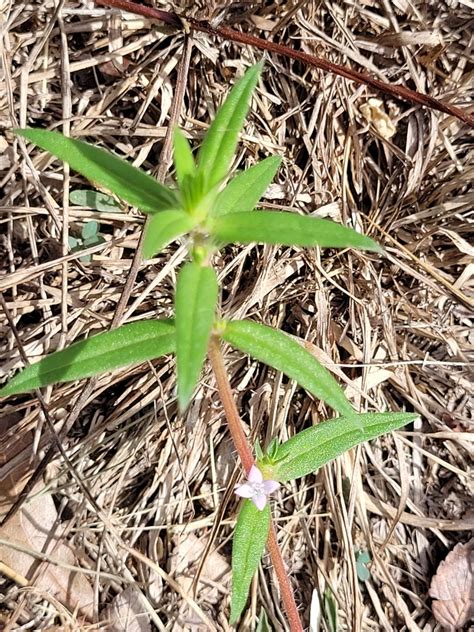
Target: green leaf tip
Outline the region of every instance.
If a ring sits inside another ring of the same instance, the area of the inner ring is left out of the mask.
[[[275,245],[307,247],[318,246],[322,247],[343,248],[348,247],[369,250],[380,253],[382,249],[377,243],[368,237],[350,228],[329,220],[305,216],[290,212],[266,211],[253,211],[249,212],[236,212],[217,217],[213,223],[211,229],[213,236],[222,243],[235,243],[249,244],[254,242]]]
[[[324,401],[337,411],[349,417],[356,414],[340,386],[328,370],[320,364],[312,354],[288,335],[276,329],[248,320],[228,321],[221,337],[236,348],[256,359],[282,372],[318,398]]]
[[[243,76],[236,83],[217,112],[205,136],[197,157],[198,171],[206,174],[209,191],[226,176],[237,145],[239,135],[249,108],[251,96],[256,86],[264,63],[260,62],[249,68]]]
[[[275,176],[281,163],[281,158],[277,156],[271,156],[256,164],[235,176],[218,196],[215,202],[212,214],[215,217],[237,212],[248,212],[253,211]]]
[[[250,500],[245,500],[241,507],[234,532],[232,550],[232,589],[230,622],[231,626],[238,620],[247,602],[250,585],[261,559],[269,533],[271,512],[268,504],[261,512]]]
[[[175,330],[173,321],[161,320],[145,320],[124,325],[110,331],[98,334],[73,344],[65,349],[52,353],[41,360],[25,368],[12,378],[0,391],[0,398],[30,391],[34,389],[52,384],[77,380],[95,375],[128,365],[141,363],[175,351]]]
[[[170,189],[160,184],[151,176],[110,152],[85,142],[67,137],[58,132],[32,128],[12,130],[18,135],[26,139],[64,161],[94,184],[105,188],[130,204],[140,209],[144,212],[155,213],[164,209],[176,207],[177,201],[175,193]]]
[[[174,150],[173,159],[176,171],[176,176],[179,186],[181,187],[184,180],[195,175],[196,171],[196,166],[191,147],[188,140],[179,127],[175,127],[173,135],[173,148]]]
[[[275,464],[271,467],[266,468],[267,475],[281,482],[297,479],[313,472],[350,449],[363,442],[368,441],[399,428],[413,421],[419,416],[415,413],[397,412],[369,413],[360,414],[350,418],[344,417],[335,418],[304,430],[278,447]]]

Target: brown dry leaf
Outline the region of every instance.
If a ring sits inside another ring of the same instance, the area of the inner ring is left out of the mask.
[[[378,37],[376,39],[379,44],[389,47],[414,46],[420,46],[435,47],[443,44],[443,39],[441,33],[433,29],[434,30],[418,31],[401,31],[394,33],[384,33]]]
[[[115,597],[106,611],[106,617],[108,622],[107,629],[110,632],[151,632],[151,628],[149,620],[149,616],[143,604],[140,591],[133,586],[130,586]]]
[[[206,546],[206,541],[188,533],[175,538],[175,549],[170,560],[171,571],[185,590],[189,591],[193,582],[195,571]],[[223,597],[215,586],[227,584],[226,576],[230,571],[229,565],[225,558],[215,551],[211,551],[207,557],[203,567],[197,592],[200,596],[200,600],[204,600],[210,603],[215,603]]]
[[[467,622],[474,618],[474,538],[465,544],[457,544],[454,548],[440,564],[436,574],[432,580],[429,594],[434,600],[432,607],[433,613],[440,624],[451,630],[462,628]]]
[[[48,593],[71,609],[90,619],[93,615],[93,606],[94,596],[92,588],[84,574],[63,567],[76,565],[74,553],[59,538],[57,531],[57,512],[51,495],[45,494],[32,497],[0,530],[0,540],[10,544],[0,544],[0,560],[18,575],[31,580],[35,589]],[[46,554],[57,563],[43,562],[38,571],[39,559],[35,554]],[[41,483],[35,490],[41,489]],[[32,551],[31,555],[26,551]]]
[[[186,592],[191,593],[196,571],[206,547],[206,539],[197,537],[191,533],[174,537],[175,547],[170,559],[170,572]],[[211,551],[207,556],[200,575],[200,579],[195,592],[199,597],[199,603],[215,604],[222,601],[225,590],[230,583],[230,567],[226,559],[216,551]],[[202,622],[188,606],[184,606],[181,611],[173,629],[178,630],[196,630],[196,632],[203,630]]]

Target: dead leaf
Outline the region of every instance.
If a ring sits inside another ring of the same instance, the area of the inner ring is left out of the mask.
[[[84,574],[63,567],[78,565],[73,551],[61,541],[57,523],[57,514],[53,499],[49,494],[38,494],[26,503],[0,530],[0,539],[10,544],[0,544],[0,560],[16,574],[30,580],[34,577],[32,584],[33,588],[51,595],[72,611],[79,611],[82,616],[92,619],[94,594],[91,586]],[[41,562],[36,554],[48,554],[54,562]],[[36,490],[37,494],[42,487],[40,483]]]
[[[435,47],[444,43],[440,32],[435,30],[428,30],[424,31],[401,31],[394,33],[384,33],[376,38],[376,42],[384,46],[397,48],[403,46],[420,46]]]
[[[192,532],[174,536],[173,541],[175,546],[170,559],[170,572],[186,593],[191,594],[193,583],[199,563],[206,547],[206,540],[202,538],[197,538]],[[226,559],[219,552],[211,550],[202,568],[200,577],[196,589],[200,605],[220,603],[225,595],[230,584],[230,567]],[[173,628],[177,632],[192,630],[194,632],[203,632],[208,629],[203,625],[202,621],[190,607],[186,604],[180,611]]]
[[[170,571],[185,591],[190,594],[196,571],[206,546],[206,540],[197,538],[194,534],[189,533],[174,537],[175,548],[170,558]],[[199,603],[215,604],[220,602],[225,594],[230,583],[230,567],[225,558],[216,551],[211,550],[204,563],[196,589],[196,593],[199,597]],[[180,612],[173,629],[177,630],[192,630],[197,632],[204,629],[201,621],[189,607],[185,605]]]
[[[465,544],[457,544],[454,548],[440,564],[436,574],[432,580],[429,594],[435,600],[432,605],[433,614],[439,623],[450,630],[455,630],[461,628],[469,621],[474,618],[474,538]]]
[[[255,15],[251,15],[250,20],[254,23],[256,27],[262,31],[271,31],[277,26],[277,22],[268,18]]]
[[[106,617],[108,622],[107,629],[110,632],[151,632],[151,628],[149,619],[149,615],[143,603],[143,597],[139,590],[133,586],[130,586],[115,597],[112,602],[106,610]]]
[[[194,579],[195,571],[206,546],[206,541],[198,538],[193,534],[189,533],[175,539],[175,548],[170,560],[170,570],[186,591],[190,589]],[[211,551],[207,557],[202,570],[197,592],[200,596],[200,600],[213,604],[223,597],[215,586],[226,585],[226,576],[230,570],[229,564],[224,557],[215,551]]]
[[[155,603],[159,603],[163,592],[163,578],[150,567],[148,570],[148,595]],[[148,557],[155,562],[159,562],[159,561],[163,554],[163,543],[157,531],[152,530],[149,534],[148,545]]]
[[[366,119],[373,124],[375,128],[382,137],[389,140],[396,132],[396,128],[394,124],[383,108],[383,103],[380,99],[374,98],[369,98],[367,102],[360,106],[360,110]]]

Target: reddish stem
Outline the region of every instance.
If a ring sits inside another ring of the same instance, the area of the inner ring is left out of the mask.
[[[230,432],[244,469],[248,473],[254,462],[253,456],[242,426],[242,422],[237,410],[220,349],[220,343],[217,337],[212,337],[209,346],[208,354],[216,379],[219,393],[226,415]],[[280,588],[282,599],[290,626],[291,632],[303,632],[303,627],[298,612],[293,591],[285,566],[281,551],[278,544],[274,525],[271,521],[267,545]]]
[[[294,597],[294,593],[286,569],[280,548],[278,544],[276,531],[273,521],[270,525],[270,530],[267,542],[267,547],[271,557],[272,563],[278,578],[283,602],[287,614],[291,632],[303,632],[303,627],[299,615]]]
[[[248,473],[254,463],[254,458],[243,429],[242,424],[233,396],[220,349],[220,343],[218,338],[213,336],[209,344],[208,355],[216,378],[219,394],[225,411],[229,429],[236,449],[246,473]]]

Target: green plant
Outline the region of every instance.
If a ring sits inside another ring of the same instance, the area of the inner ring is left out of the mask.
[[[257,242],[295,246],[350,247],[382,252],[373,240],[345,226],[292,213],[255,210],[259,200],[276,174],[281,159],[272,156],[234,177],[228,175],[238,138],[263,65],[257,63],[238,81],[219,110],[205,137],[195,160],[190,144],[179,128],[174,132],[174,161],[177,187],[173,189],[163,186],[143,172],[101,149],[54,132],[30,129],[16,130],[18,134],[69,163],[79,173],[150,215],[145,228],[143,255],[149,259],[178,237],[188,236],[190,260],[181,267],[176,283],[174,320],[149,320],[132,323],[73,344],[24,369],[0,390],[0,396],[8,396],[62,381],[75,380],[172,353],[176,353],[178,403],[183,412],[191,399],[208,352],[226,410],[230,430],[248,477],[247,482],[237,486],[236,493],[244,498],[235,529],[232,560],[233,582],[230,620],[236,622],[244,609],[250,584],[267,542],[281,585],[283,598],[292,629],[302,629],[276,541],[268,496],[283,483],[309,474],[355,445],[400,427],[417,417],[411,413],[357,413],[332,375],[306,350],[285,333],[249,320],[229,321],[218,313],[219,284],[211,262],[215,253],[228,244]],[[221,340],[284,373],[342,415],[305,430],[280,445],[275,437],[265,451],[256,443],[254,460],[232,401],[220,352]]]
[[[69,196],[70,204],[87,207],[98,211],[107,212],[119,211],[120,207],[119,202],[112,196],[94,190],[84,189],[78,189],[72,191]],[[99,234],[99,225],[97,221],[92,220],[83,224],[81,231],[80,237],[68,236],[68,242],[72,252],[78,252],[89,247],[104,243],[105,239]],[[78,258],[82,262],[91,262],[91,255],[87,254]]]
[[[72,252],[77,252],[87,248],[105,242],[104,238],[99,235],[99,223],[93,220],[84,224],[81,231],[81,236],[77,238],[72,236],[68,236],[68,242]],[[89,262],[92,256],[87,254],[79,257],[79,260],[83,262]]]

